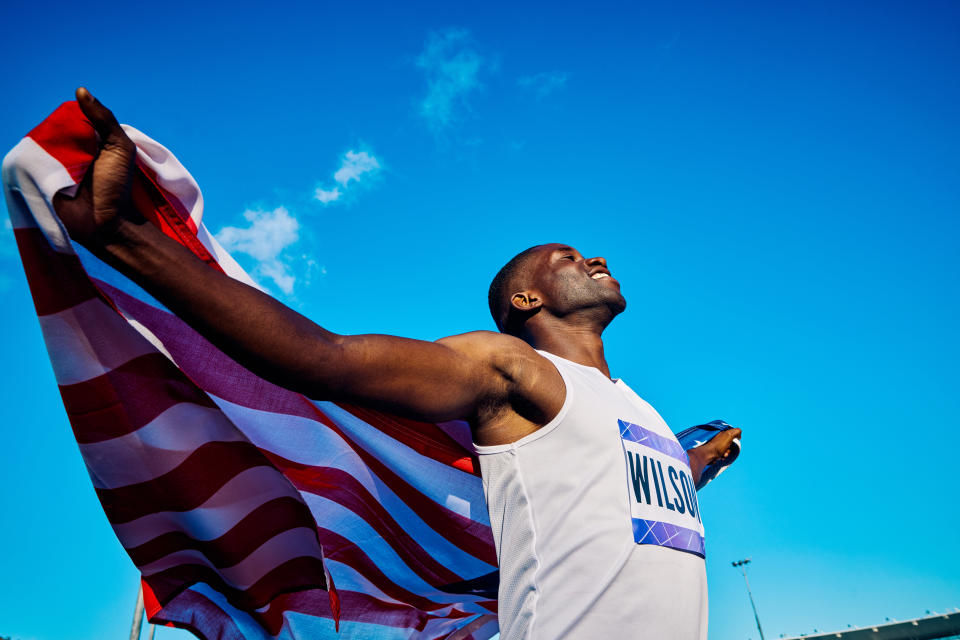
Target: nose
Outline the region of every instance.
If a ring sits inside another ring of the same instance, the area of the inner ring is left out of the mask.
[[[604,257],[596,256],[598,257],[593,257],[586,260],[585,259],[585,263],[589,266],[596,266],[598,265],[607,268],[607,262]]]

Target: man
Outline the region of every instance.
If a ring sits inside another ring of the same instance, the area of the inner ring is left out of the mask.
[[[490,289],[490,307],[501,333],[477,332],[445,338],[434,343],[380,335],[344,336],[333,334],[260,292],[211,269],[138,215],[129,201],[135,149],[111,113],[84,89],[77,90],[77,101],[100,135],[101,149],[73,199],[58,193],[54,207],[73,238],[139,284],[233,359],[263,378],[313,398],[352,403],[426,421],[466,420],[471,426],[479,457],[500,567],[500,619],[502,638],[596,638],[601,637],[706,638],[706,596],[702,528],[694,488],[705,465],[728,455],[739,430],[724,431],[707,444],[685,453],[658,414],[619,380],[612,380],[603,352],[602,331],[627,305],[603,258],[587,258],[561,243],[536,246],[518,255],[499,272]]]

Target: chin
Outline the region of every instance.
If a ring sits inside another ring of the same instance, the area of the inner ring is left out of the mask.
[[[622,313],[626,309],[627,305],[625,297],[618,292],[615,295],[610,297],[607,301],[607,305],[615,315]]]

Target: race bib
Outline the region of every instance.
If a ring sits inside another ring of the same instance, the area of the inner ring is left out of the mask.
[[[701,557],[705,555],[704,531],[700,516],[696,493],[687,455],[675,438],[665,436],[643,427],[623,420],[617,420],[625,456],[634,537],[637,544],[652,544],[695,554]]]

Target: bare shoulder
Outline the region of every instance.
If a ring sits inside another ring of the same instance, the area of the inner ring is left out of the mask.
[[[497,332],[478,330],[441,338],[435,342],[469,355],[484,356],[492,356],[500,352],[507,352],[527,350],[536,353],[534,349],[523,341],[515,337]]]
[[[554,365],[523,340],[512,336],[492,331],[473,331],[439,339],[437,342],[479,363],[489,365],[506,378],[512,380],[540,369],[555,370]]]
[[[490,331],[476,331],[440,339],[437,342],[464,355],[499,379],[497,399],[489,403],[478,413],[474,437],[478,444],[495,445],[513,442],[535,431],[550,421],[560,410],[565,400],[566,390],[563,380],[553,363],[525,342],[515,337]]]

